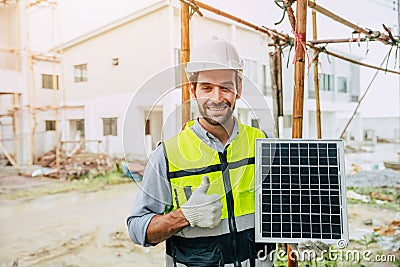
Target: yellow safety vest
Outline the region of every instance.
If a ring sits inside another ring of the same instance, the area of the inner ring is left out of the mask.
[[[202,176],[207,175],[210,180],[210,186],[207,194],[216,194],[220,195],[223,206],[221,219],[228,218],[228,210],[231,209],[230,215],[236,217],[249,214],[254,213],[255,209],[255,140],[257,138],[266,138],[265,133],[258,129],[241,124],[237,119],[239,133],[232,141],[224,151],[219,153],[210,147],[199,138],[190,128],[194,123],[194,121],[189,121],[182,132],[164,142],[164,148],[166,153],[167,163],[167,175],[171,183],[173,206],[168,212],[176,209],[187,201],[190,196],[191,192],[199,186],[202,180]],[[233,212],[229,202],[233,197],[234,207]]]

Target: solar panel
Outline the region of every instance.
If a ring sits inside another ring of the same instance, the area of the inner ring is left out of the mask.
[[[348,230],[344,172],[344,155],[343,142],[339,140],[274,139],[273,139],[257,139],[256,146],[256,242],[297,243],[306,239],[322,241],[329,244],[335,243],[341,239],[348,241]]]

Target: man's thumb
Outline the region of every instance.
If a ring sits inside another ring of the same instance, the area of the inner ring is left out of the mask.
[[[206,194],[208,190],[210,184],[209,177],[207,176],[203,176],[202,179],[202,181],[198,189],[200,191],[201,191]]]

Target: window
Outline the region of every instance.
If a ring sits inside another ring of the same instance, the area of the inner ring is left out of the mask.
[[[244,68],[243,72],[247,77],[249,79],[256,84],[258,83],[258,65],[257,61],[252,60],[244,59]]]
[[[267,66],[264,64],[262,64],[261,88],[263,95],[267,96],[268,95],[272,95],[272,88],[267,86]]]
[[[180,85],[182,84],[182,74],[180,66],[180,49],[176,48],[174,50],[174,54],[175,72],[175,85],[179,86]]]
[[[107,135],[117,136],[117,118],[103,118],[103,136],[109,136]]]
[[[73,119],[69,121],[70,123],[70,135],[74,137],[75,137],[77,133],[79,133],[81,138],[85,136],[84,119]]]
[[[58,79],[58,75],[46,74],[42,74],[42,87],[43,89],[57,89],[59,88],[58,83],[59,85]],[[54,88],[53,83],[53,76],[55,76],[55,85],[56,87]]]
[[[359,96],[357,95],[352,95],[350,101],[353,102],[358,102],[358,100]]]
[[[45,123],[45,130],[48,131],[54,131],[56,130],[55,121],[56,120],[46,120]]]
[[[349,92],[348,91],[348,79],[345,77],[338,77],[338,81],[337,79],[338,85],[338,92],[345,93]]]
[[[318,75],[319,83],[319,89],[322,91],[333,91],[334,89],[334,79],[333,75],[324,74],[320,74]]]
[[[81,120],[76,120],[76,130],[79,131],[84,132],[84,121],[83,119]]]
[[[150,120],[148,120],[150,119],[146,120],[145,125],[145,135],[150,135]]]
[[[75,65],[74,68],[74,81],[76,82],[80,82],[87,81],[87,64],[83,64],[79,65]]]
[[[112,65],[114,66],[118,66],[119,64],[119,58],[112,58]]]

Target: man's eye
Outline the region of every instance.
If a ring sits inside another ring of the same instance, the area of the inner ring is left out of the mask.
[[[203,90],[210,90],[213,88],[211,86],[205,85],[200,88]]]
[[[224,90],[234,91],[234,87],[232,86],[226,86],[222,87]]]

